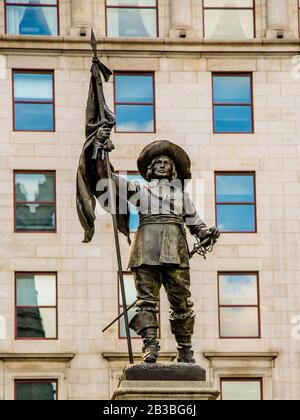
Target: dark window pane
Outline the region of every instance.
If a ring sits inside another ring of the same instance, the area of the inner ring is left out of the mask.
[[[35,400],[33,401],[42,400],[57,400],[56,390],[57,386],[55,382],[16,382],[16,400],[28,400],[26,401]]]
[[[214,103],[231,104],[235,103],[240,104],[247,104],[251,103],[251,81],[250,77],[242,76],[214,76]]]
[[[36,338],[55,339],[57,335],[56,326],[56,308],[17,308],[17,338]]]
[[[117,131],[122,132],[154,132],[154,110],[153,106],[123,105],[117,105],[116,107],[117,127]]]
[[[217,202],[220,203],[243,202],[248,203],[254,202],[254,179],[253,175],[217,175],[216,180]]]
[[[253,131],[252,122],[252,110],[251,106],[214,106],[214,131],[217,133],[250,133]]]
[[[55,205],[23,204],[16,204],[16,229],[20,231],[32,230],[43,231],[53,231],[55,228]]]
[[[219,278],[220,305],[258,305],[257,292],[257,275],[221,275]]]
[[[28,201],[32,202],[37,201],[53,202],[55,199],[55,195],[54,191],[55,185],[54,175],[48,174],[36,174],[32,173],[24,174],[18,173],[15,178],[16,180],[16,201]]]
[[[233,381],[222,381],[222,400],[240,400],[244,401],[249,400],[262,400],[261,389],[261,381],[238,381],[231,380]]]
[[[17,277],[17,306],[56,306],[56,277],[52,275],[39,275],[19,274]]]
[[[7,33],[14,35],[58,35],[58,21],[57,8],[55,7],[27,6],[6,6],[6,13]],[[43,4],[49,2],[43,0]],[[53,4],[53,2],[49,3]]]
[[[15,106],[15,129],[18,131],[54,131],[53,104],[21,104],[17,103]]]
[[[46,74],[24,73],[14,73],[14,99],[17,101],[25,101],[34,102],[38,101],[53,102],[53,78],[52,74]]]
[[[204,10],[205,28],[205,38],[210,39],[250,39],[254,37],[254,19],[253,10],[225,9],[216,9],[212,10]]]
[[[122,76],[118,75],[120,76],[116,76],[115,82],[116,90],[116,103],[153,103],[153,76]]]
[[[120,8],[107,8],[107,19],[108,25],[107,32],[109,37],[151,37],[153,38],[157,36],[157,13],[156,9],[149,9],[127,8],[122,9]]]
[[[217,212],[218,228],[223,232],[255,232],[255,209],[254,205],[217,205]]]
[[[220,335],[222,338],[231,337],[241,337],[239,338],[248,337],[259,338],[259,331],[258,310],[257,308],[245,307],[235,308],[237,307],[220,307]]]

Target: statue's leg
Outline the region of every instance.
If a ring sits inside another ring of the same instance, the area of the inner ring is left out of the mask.
[[[164,268],[163,283],[166,290],[171,309],[169,318],[172,332],[175,336],[177,342],[178,358],[178,362],[189,363],[195,363],[192,348],[192,337],[194,330],[195,315],[192,308],[193,304],[190,300],[191,295],[190,290],[190,273],[189,269],[182,269],[178,267],[176,268]]]
[[[134,330],[137,334],[141,336],[143,340],[143,344],[144,362],[149,363],[155,363],[159,355],[160,346],[157,337],[158,326],[157,315],[157,305],[159,301],[159,294],[162,281],[160,270],[158,268],[145,265],[132,270],[134,274],[138,302],[137,304],[138,308],[136,314],[130,323],[130,328]]]

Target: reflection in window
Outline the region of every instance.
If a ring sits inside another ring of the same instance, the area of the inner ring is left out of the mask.
[[[55,192],[55,172],[50,172],[24,173],[17,171],[15,174],[15,212],[16,218],[15,223],[15,228],[17,232],[25,231],[45,231],[54,232],[56,229]]]
[[[157,18],[157,0],[106,0],[107,12],[107,36],[112,37],[158,37]]]
[[[128,307],[136,301],[136,293],[134,277],[131,273],[124,273],[124,281],[125,285],[126,301]],[[126,331],[125,326],[124,315],[119,321],[119,338],[126,338]],[[119,286],[119,313],[120,315],[123,311],[122,297],[120,285]],[[136,311],[136,307],[134,307],[128,311],[129,323],[135,315]],[[138,337],[134,330],[130,330],[131,337]]]
[[[262,400],[262,379],[258,378],[259,379],[236,379],[221,379],[221,386],[222,400],[230,400],[228,401],[241,400],[245,401],[250,400]]]
[[[14,130],[19,131],[54,131],[54,101],[53,72],[41,72],[35,73],[19,71],[13,71],[14,107]]]
[[[51,36],[58,35],[58,0],[5,0],[6,14],[6,33],[13,35],[47,35]]]
[[[223,273],[219,275],[219,305],[220,327],[220,338],[260,338],[259,306],[258,285],[258,277],[257,273]]]
[[[253,117],[252,78],[252,74],[213,74],[213,100],[214,122],[214,133],[253,133]]]
[[[254,0],[204,0],[204,37],[210,39],[245,39],[254,38],[255,34],[254,19],[255,10],[254,7]]]
[[[47,400],[57,400],[57,381],[39,380],[32,381],[28,380],[15,380],[15,400],[23,400],[27,401],[34,400],[32,401],[42,400],[46,401]]]
[[[137,231],[139,224],[139,213],[137,207],[134,205],[129,203],[130,215],[130,231],[134,232]],[[130,182],[138,182],[141,186],[147,184],[147,181],[138,173],[134,174],[128,174],[126,175],[126,179]],[[138,200],[139,196],[138,194],[135,201],[133,196],[133,202],[136,202],[136,205],[139,205]]]
[[[57,336],[57,307],[56,284],[57,283],[56,274],[16,273],[16,311],[17,317],[16,334],[16,338],[30,338],[55,339]]]
[[[149,73],[139,74],[128,74],[117,73],[115,76],[115,104],[117,124],[116,128],[117,132],[155,132],[155,119],[154,96],[154,75]]]
[[[252,173],[216,173],[216,204],[217,224],[219,229],[223,232],[238,232],[252,233],[256,232],[256,208],[255,185],[255,175]]]

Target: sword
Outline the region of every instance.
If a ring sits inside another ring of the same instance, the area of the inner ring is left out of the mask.
[[[120,319],[124,316],[125,312],[124,310],[118,317],[117,317],[108,325],[102,330],[102,333],[106,332],[106,331]],[[137,299],[136,301],[129,306],[127,307],[126,311],[129,312],[129,310],[136,306],[136,305],[138,301]]]

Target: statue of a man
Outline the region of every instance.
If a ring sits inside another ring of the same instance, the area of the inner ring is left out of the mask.
[[[191,165],[189,157],[182,148],[168,141],[157,141],[149,145],[143,150],[138,159],[139,173],[150,183],[142,186],[137,182],[130,182],[113,172],[113,178],[120,201],[129,200],[134,195],[138,195],[139,211],[139,226],[132,243],[128,267],[134,274],[138,302],[136,314],[130,323],[130,327],[143,339],[144,363],[155,363],[159,355],[157,308],[161,286],[165,288],[170,305],[170,318],[171,330],[177,340],[178,362],[195,363],[192,348],[192,337],[194,326],[195,315],[190,297],[190,270],[189,260],[190,256],[186,239],[185,223],[191,234],[196,236],[203,242],[207,237],[216,241],[220,234],[217,228],[208,229],[197,213],[194,205],[184,189],[184,181],[191,179]],[[85,165],[90,165],[86,160],[90,159],[92,146],[98,150],[112,151],[114,147],[110,140],[111,127],[105,124],[99,128],[94,140],[83,150]],[[106,164],[100,153],[92,166],[94,184],[108,177]],[[119,215],[119,230],[128,235],[128,213],[125,218]],[[128,197],[120,196],[120,191],[126,191]],[[101,197],[101,192],[95,190],[94,195]],[[89,235],[86,229],[86,237]]]

